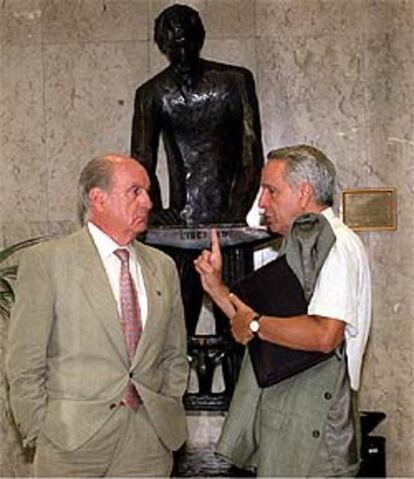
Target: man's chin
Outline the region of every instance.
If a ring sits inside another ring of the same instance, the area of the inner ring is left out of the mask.
[[[272,223],[269,219],[265,218],[264,219],[263,221],[264,225],[268,231],[268,232],[273,233],[274,233],[272,225]]]
[[[146,232],[148,228],[148,220],[146,219],[144,220],[139,220],[135,221],[134,228],[136,235],[140,235]]]
[[[274,234],[280,234],[280,232],[277,224],[275,224],[270,221],[266,221],[265,223],[266,229],[267,229],[269,233]]]

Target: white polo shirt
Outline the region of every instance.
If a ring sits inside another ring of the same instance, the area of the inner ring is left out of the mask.
[[[361,368],[371,321],[371,284],[368,260],[364,247],[360,238],[335,215],[331,207],[322,212],[330,224],[336,237],[336,241],[328,255],[318,277],[312,298],[308,307],[308,314],[328,317],[344,321],[346,324],[345,329],[346,351],[351,388],[356,391],[359,389]]]
[[[121,264],[119,259],[113,252],[119,248],[126,248],[130,254],[129,268],[133,279],[138,296],[139,305],[141,314],[140,315],[143,328],[147,317],[148,305],[148,301],[141,269],[135,250],[131,245],[124,247],[119,245],[99,228],[91,222],[87,222],[87,226],[101,258],[106,272],[120,313],[120,281],[119,283]]]

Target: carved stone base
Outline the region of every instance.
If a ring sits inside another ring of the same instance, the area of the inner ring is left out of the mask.
[[[203,447],[184,447],[175,454],[173,477],[219,477],[223,478],[228,477],[257,477],[254,473],[236,468],[214,454],[215,443],[211,442]]]
[[[191,368],[195,374],[197,381],[197,392],[188,392],[184,398],[184,404],[186,409],[190,411],[226,411],[228,407],[235,385],[240,367],[241,357],[240,350],[235,348],[235,344],[233,340],[222,336],[212,335],[196,335],[188,338],[188,355]],[[213,392],[213,382],[215,373],[218,368],[222,370],[225,386],[224,392]]]

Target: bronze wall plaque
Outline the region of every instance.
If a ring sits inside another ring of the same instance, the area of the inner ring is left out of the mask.
[[[395,230],[397,226],[396,199],[396,188],[362,188],[360,189],[346,189],[342,191],[342,215],[344,223],[354,230],[359,231],[388,230]]]

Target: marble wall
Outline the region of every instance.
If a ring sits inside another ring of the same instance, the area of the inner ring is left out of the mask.
[[[362,408],[385,411],[388,417],[378,431],[387,437],[388,473],[394,476],[414,476],[414,407],[411,388],[414,380],[413,341],[414,300],[410,293],[414,278],[412,233],[414,229],[413,201],[414,163],[414,0],[181,0],[199,10],[205,24],[207,37],[203,53],[205,57],[249,67],[255,74],[261,109],[265,150],[282,145],[306,142],[314,144],[328,153],[337,165],[342,188],[394,186],[398,191],[398,230],[391,232],[373,232],[361,234],[371,258],[374,293],[373,327],[367,354],[361,396]],[[1,0],[0,9],[0,244],[4,246],[33,236],[63,234],[76,228],[76,182],[81,167],[96,153],[118,150],[128,152],[133,96],[136,87],[167,64],[152,42],[153,18],[172,1],[161,0]],[[0,377],[0,476],[24,475],[28,470],[10,427],[5,398],[5,382]],[[2,363],[6,323],[2,320],[0,332],[0,357]]]

